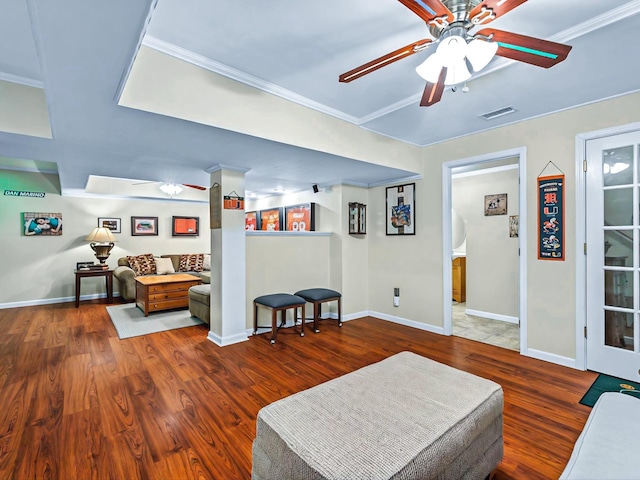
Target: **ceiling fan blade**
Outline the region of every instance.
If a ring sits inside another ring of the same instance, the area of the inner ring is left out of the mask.
[[[572,47],[570,46],[537,38],[489,28],[479,31],[476,35],[489,37],[493,41],[498,43],[498,48],[496,55],[527,63],[545,68],[549,68],[565,60]]]
[[[486,24],[507,13],[517,7],[526,2],[528,0],[484,0],[479,4],[473,8],[469,14],[469,18],[472,23],[476,25]]]
[[[360,66],[339,76],[339,81],[347,83],[389,64],[423,50],[433,40],[427,39],[422,39],[392,52]]]
[[[420,106],[428,107],[440,101],[444,90],[444,84],[447,74],[447,68],[443,67],[440,73],[437,84],[435,84],[428,82],[425,87],[421,101]]]
[[[454,16],[450,10],[439,0],[398,0],[404,5],[425,21],[429,25],[439,26],[439,27],[443,28],[454,21]]]
[[[199,190],[206,190],[206,187],[201,186],[197,185],[189,184],[182,184],[183,186],[188,187]]]

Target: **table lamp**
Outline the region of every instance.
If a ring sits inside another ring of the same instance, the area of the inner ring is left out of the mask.
[[[100,264],[104,265],[109,256],[111,250],[114,246],[114,242],[117,241],[111,231],[111,230],[105,227],[96,227],[91,232],[84,240],[90,242],[90,247],[95,251],[95,256],[99,261]]]

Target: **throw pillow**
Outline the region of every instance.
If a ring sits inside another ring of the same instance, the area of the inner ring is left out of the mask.
[[[205,254],[204,257],[203,266],[203,270],[208,271],[212,270],[211,269],[211,255],[209,254]]]
[[[155,257],[156,271],[157,274],[164,274],[175,273],[175,270],[171,258],[167,258]]]
[[[204,254],[184,254],[180,256],[179,271],[182,272],[187,272],[191,271],[196,272],[203,272]]]
[[[133,256],[127,256],[130,268],[132,268],[136,276],[154,274],[156,273],[156,266],[153,254],[149,253],[141,255]]]

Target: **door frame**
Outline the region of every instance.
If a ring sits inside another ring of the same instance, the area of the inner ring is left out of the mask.
[[[520,354],[526,354],[527,350],[527,262],[527,228],[526,161],[526,146],[512,149],[450,161],[442,164],[442,228],[443,288],[443,333],[448,336],[452,335],[452,271],[451,266],[452,222],[451,214],[452,204],[452,170],[457,167],[481,164],[511,157],[518,157],[519,184],[518,188],[519,196],[519,229],[518,242],[520,251],[519,260],[519,302],[520,340]]]
[[[575,145],[576,157],[576,279],[583,279],[581,287],[576,280],[576,349],[575,368],[585,370],[587,366],[587,343],[585,335],[585,331],[587,324],[587,283],[586,268],[588,247],[586,243],[587,234],[586,229],[586,174],[584,167],[586,161],[587,141],[596,139],[640,131],[640,122],[627,124],[583,133],[576,135]]]

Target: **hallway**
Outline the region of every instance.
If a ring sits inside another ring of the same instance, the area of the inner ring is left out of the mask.
[[[466,303],[461,303],[453,302],[452,307],[452,317],[453,335],[512,350],[520,351],[519,340],[519,326],[512,323],[478,317],[465,314]]]

